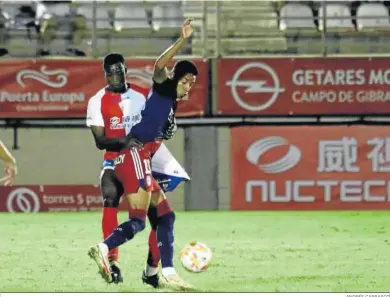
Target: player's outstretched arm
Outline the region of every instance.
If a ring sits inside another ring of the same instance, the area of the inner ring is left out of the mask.
[[[144,145],[134,137],[132,135],[128,135],[124,137],[118,138],[109,138],[105,136],[104,127],[96,126],[91,126],[91,130],[95,141],[96,147],[101,150],[105,150],[117,152],[125,148],[134,147],[140,148]]]
[[[187,19],[183,24],[181,30],[181,35],[179,39],[163,53],[158,58],[155,63],[153,77],[153,81],[157,83],[163,83],[168,77],[168,71],[166,67],[172,59],[182,47],[188,39],[192,35],[193,31],[192,23],[192,19]]]
[[[15,175],[16,177],[17,171],[16,161],[15,159],[1,140],[0,143],[0,159],[4,162],[5,166],[5,171],[6,175],[2,178],[1,177],[0,182],[4,182],[4,186],[8,186],[12,185]]]

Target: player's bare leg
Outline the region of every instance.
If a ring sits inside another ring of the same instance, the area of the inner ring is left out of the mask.
[[[128,201],[130,216],[129,220],[121,224],[101,243],[89,250],[90,257],[95,261],[99,268],[99,272],[108,283],[112,282],[111,269],[108,257],[109,251],[114,249],[133,238],[138,233],[144,230],[147,211],[149,207],[151,194],[140,187],[138,193],[125,195]]]
[[[169,287],[177,289],[188,289],[193,287],[181,279],[176,272],[173,265],[174,247],[174,236],[173,232],[175,217],[174,213],[169,205],[165,195],[162,190],[152,192],[151,201],[151,206],[155,206],[157,211],[157,240],[160,253],[162,268],[161,275],[164,281]],[[143,281],[147,283],[147,279],[153,278],[150,274],[147,278],[143,276]],[[162,284],[161,280],[158,284]]]

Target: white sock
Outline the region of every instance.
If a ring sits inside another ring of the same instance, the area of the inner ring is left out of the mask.
[[[107,255],[109,251],[108,247],[105,243],[101,242],[103,243],[99,243],[98,246],[101,251],[104,255]]]
[[[145,270],[146,276],[153,276],[157,274],[158,273],[158,269],[157,267],[153,267],[148,265],[146,265]]]
[[[175,267],[164,267],[166,268],[162,268],[162,275],[166,278],[172,275],[175,275],[176,273],[175,269],[173,268]]]

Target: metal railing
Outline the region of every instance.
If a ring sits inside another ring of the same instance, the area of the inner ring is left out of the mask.
[[[306,55],[323,56],[339,54],[366,54],[371,55],[386,54],[390,53],[390,31],[386,28],[372,28],[372,30],[354,30],[339,28],[328,28],[327,23],[331,20],[346,18],[339,16],[327,16],[325,5],[327,1],[322,0],[322,15],[309,18],[323,24],[323,29],[314,28],[292,28],[285,30],[280,30],[276,24],[280,21],[275,15],[263,13],[258,9],[252,12],[250,7],[242,8],[243,14],[231,14],[240,7],[225,7],[224,1],[201,1],[195,12],[196,31],[191,44],[183,50],[182,54],[210,58],[234,55],[242,56],[249,55]],[[4,46],[10,48],[11,55],[19,51],[15,56],[34,56],[38,49],[45,47],[54,48],[51,53],[62,55],[56,48],[62,49],[69,47],[80,48],[87,56],[100,57],[110,51],[122,51],[125,55],[138,56],[155,56],[166,48],[180,33],[179,28],[171,27],[167,28],[161,27],[155,31],[152,27],[119,29],[114,25],[118,22],[132,20],[144,20],[146,15],[128,18],[117,17],[113,14],[104,18],[98,16],[97,10],[101,4],[95,0],[89,3],[92,14],[91,18],[86,18],[79,27],[73,26],[73,32],[61,29],[58,24],[65,20],[69,22],[80,21],[80,16],[58,17],[55,25],[50,30],[50,23],[45,27],[47,31],[41,29],[41,34],[26,41],[26,34],[24,30],[10,28],[8,35],[8,42]],[[246,22],[256,23],[260,19],[263,23],[268,21],[274,25],[269,27],[253,26],[240,35],[230,28],[226,29],[227,23],[241,27],[244,15]],[[96,25],[101,21],[113,23],[112,28],[100,28]],[[160,16],[156,16],[152,19],[157,23],[168,19]],[[178,24],[184,18],[179,15],[176,19]],[[77,42],[71,39],[77,33]],[[192,15],[189,10],[184,17]],[[363,18],[378,19],[377,16]],[[85,23],[92,24],[89,28]],[[41,24],[47,20],[40,20]],[[356,21],[356,16],[351,18]]]

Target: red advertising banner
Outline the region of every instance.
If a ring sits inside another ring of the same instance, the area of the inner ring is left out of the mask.
[[[55,60],[51,59],[45,60],[5,60],[0,62],[1,71],[0,76],[1,85],[0,94],[0,118],[85,118],[88,99],[105,86],[105,80],[102,68],[102,60]],[[178,116],[201,116],[205,112],[208,93],[208,63],[204,60],[193,60],[199,70],[199,76],[196,84],[190,94],[189,99],[180,103],[178,110]],[[127,59],[129,81],[147,88],[151,88],[154,59]]]
[[[4,187],[0,187],[0,212],[65,212],[92,211],[101,210],[103,204],[99,186],[89,185],[56,185],[40,186],[30,185],[22,186]],[[127,210],[126,202],[121,202],[119,209],[122,210]]]
[[[363,58],[333,57],[331,58],[265,58],[247,59],[225,58],[218,60],[218,114],[227,115],[346,115],[384,114],[390,114],[390,60],[386,58]]]
[[[310,126],[300,127],[239,127],[231,129],[231,209],[236,210],[316,210],[339,209],[390,209],[390,144],[389,129],[385,127],[363,126]]]

